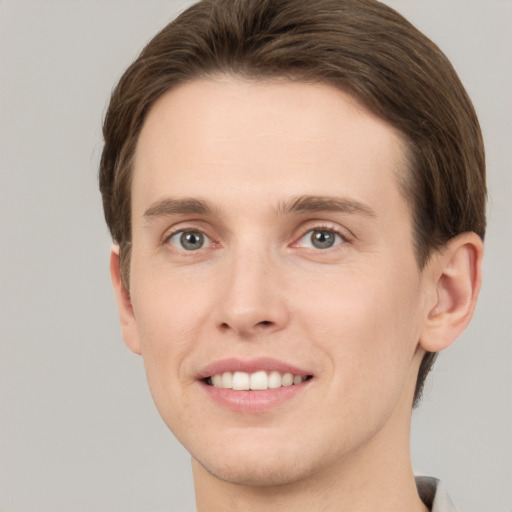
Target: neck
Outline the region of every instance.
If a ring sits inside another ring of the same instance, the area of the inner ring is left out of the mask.
[[[287,511],[295,509],[346,512],[374,512],[391,509],[395,512],[424,512],[428,510],[418,496],[411,464],[409,444],[410,405],[408,405],[408,422],[394,415],[377,435],[364,446],[350,454],[335,467],[330,467],[314,472],[304,479],[281,485],[262,487],[249,486],[223,481],[206,471],[197,461],[193,459],[193,470],[196,493],[197,512],[261,511],[270,506],[273,512]]]
[[[327,475],[319,474],[307,479],[283,485],[260,488],[219,481],[215,476],[202,474],[205,470],[194,460],[194,478],[196,485],[196,496],[197,512],[226,512],[243,510],[249,512],[271,509],[276,512],[294,510],[315,510],[343,512],[374,512],[391,509],[395,512],[426,512],[427,509],[418,496],[412,470],[395,470],[390,473],[389,468],[374,473],[366,467],[364,471],[360,470]]]

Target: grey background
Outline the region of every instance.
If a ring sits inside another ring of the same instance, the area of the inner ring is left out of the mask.
[[[109,238],[103,222],[96,172],[101,148],[101,120],[111,88],[148,39],[188,1],[47,1],[3,0],[0,4],[0,504],[0,512],[140,511],[193,510],[193,494],[188,455],[168,432],[151,402],[141,361],[123,346],[108,272]],[[473,324],[455,345],[441,356],[428,384],[423,405],[413,414],[413,457],[415,470],[443,478],[460,512],[512,512],[512,227],[512,1],[502,0],[387,0],[441,46],[454,63],[475,104],[480,117],[487,146],[490,191],[489,224],[484,271],[485,282]]]

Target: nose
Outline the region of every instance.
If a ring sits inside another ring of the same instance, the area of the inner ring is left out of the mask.
[[[219,291],[220,295],[216,305],[216,322],[221,331],[230,332],[244,339],[277,332],[285,328],[289,321],[289,310],[282,270],[264,250],[249,249],[244,251],[240,250],[229,259],[222,277],[222,284]]]

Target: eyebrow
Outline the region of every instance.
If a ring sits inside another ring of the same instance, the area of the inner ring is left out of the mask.
[[[361,202],[347,198],[342,198],[326,196],[318,196],[306,195],[294,198],[290,201],[280,203],[276,211],[276,215],[286,215],[292,213],[298,214],[324,211],[345,213],[352,214],[360,214],[369,217],[376,217],[376,213],[367,205]]]
[[[143,217],[148,220],[155,218],[179,214],[194,214],[208,216],[218,214],[217,209],[210,205],[208,202],[201,199],[191,198],[175,199],[177,198],[166,198],[152,204],[144,213]]]
[[[361,202],[346,198],[342,198],[326,196],[305,195],[293,198],[289,201],[280,202],[275,210],[276,216],[283,216],[291,214],[300,214],[325,211],[346,213],[351,214],[360,214],[369,217],[376,217],[375,212],[368,206]],[[207,201],[197,198],[165,198],[154,203],[145,211],[143,217],[149,221],[155,218],[183,214],[192,214],[206,216],[220,216],[220,211]]]

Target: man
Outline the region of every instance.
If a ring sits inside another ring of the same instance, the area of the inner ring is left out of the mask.
[[[126,72],[113,94],[104,125],[105,144],[99,176],[106,218],[114,241],[110,267],[125,340],[129,348],[143,357],[152,396],[165,422],[191,454],[198,511],[284,509],[367,511],[453,510],[433,479],[413,479],[409,449],[410,417],[437,352],[449,346],[470,322],[479,292],[485,223],[485,169],[481,134],[472,105],[446,57],[430,41],[390,8],[372,0],[257,1],[209,0],[192,6],[155,37]]]

